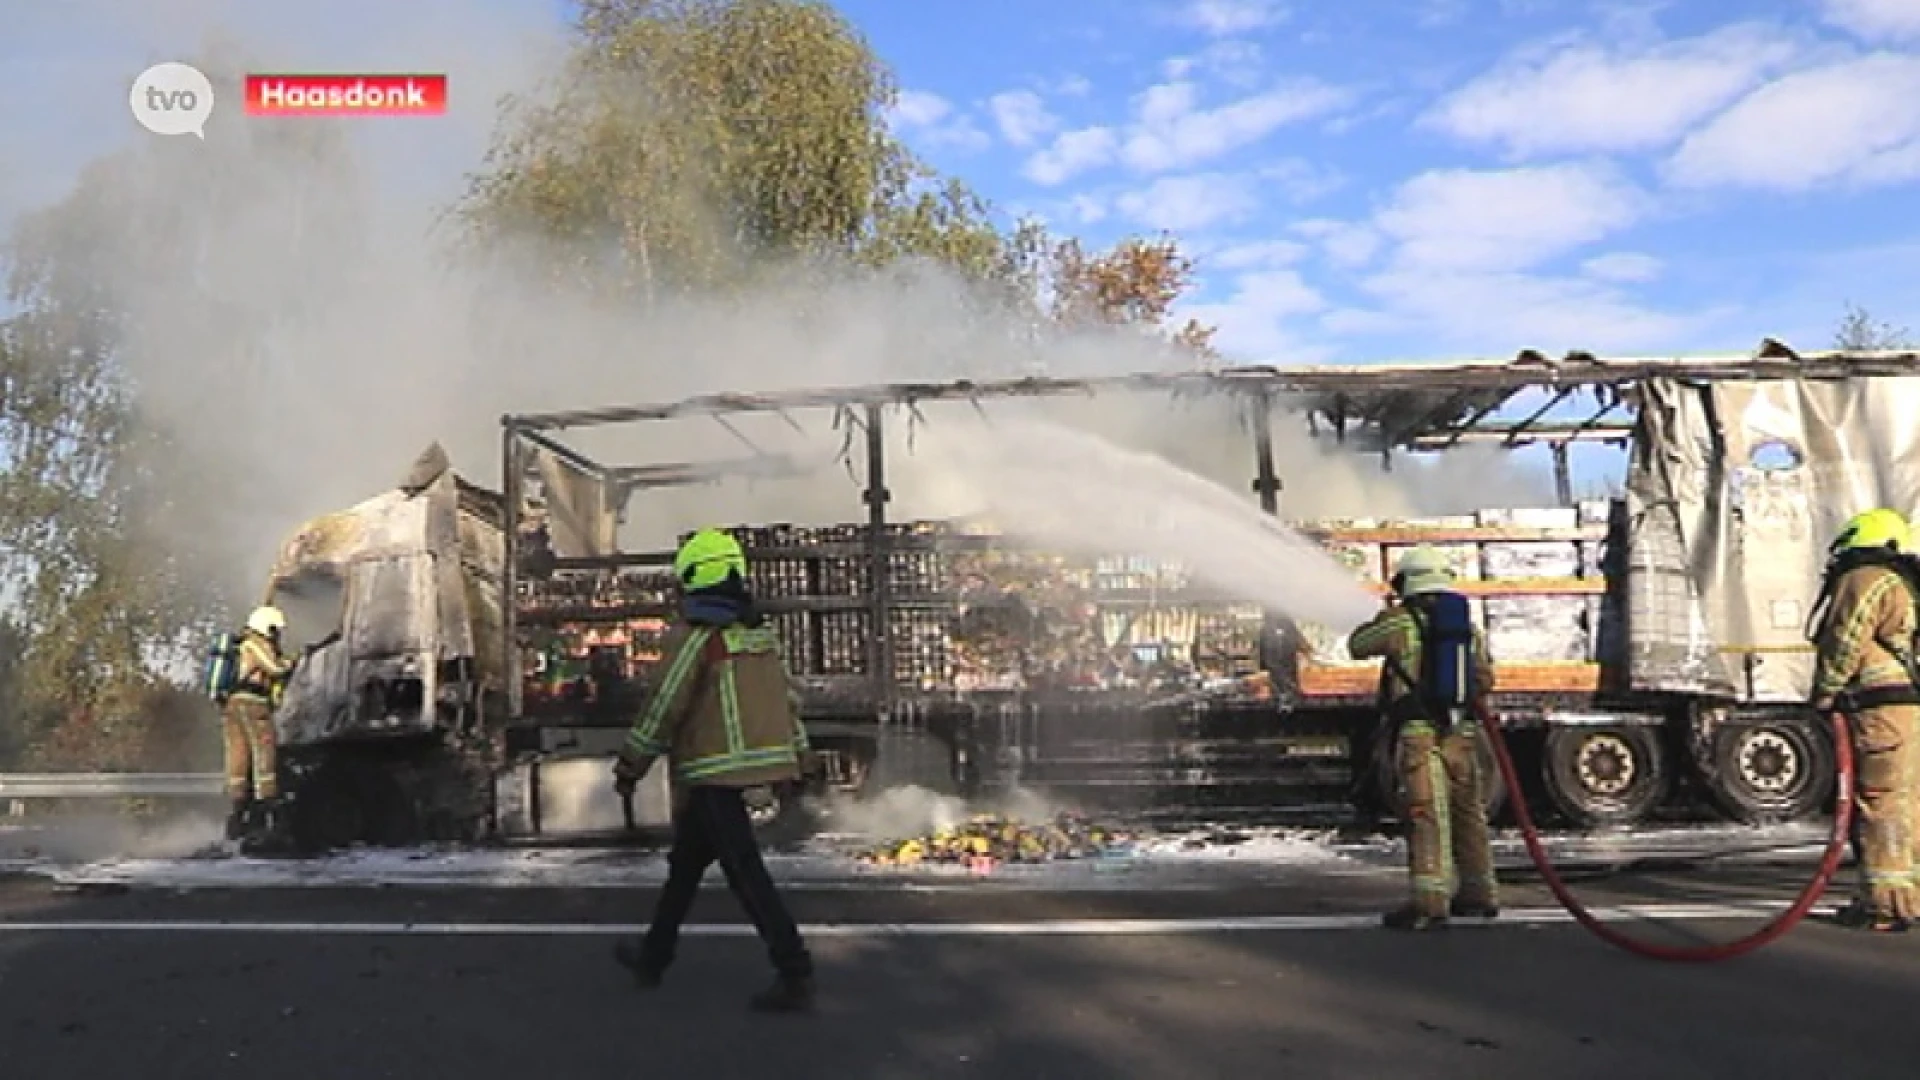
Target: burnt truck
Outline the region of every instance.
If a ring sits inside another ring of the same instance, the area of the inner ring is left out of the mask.
[[[773,484],[802,466],[761,450],[727,461],[605,466],[559,438],[569,430],[700,418],[833,412],[865,515],[844,524],[739,524],[756,594],[782,637],[821,767],[770,811],[792,824],[810,792],[858,792],[905,781],[968,795],[1021,785],[1141,813],[1332,823],[1394,815],[1398,797],[1371,704],[1378,666],[1347,660],[1339,634],[1227,596],[1178,567],[1131,554],[1046,551],[971,520],[893,520],[886,425],[944,407],[992,411],[995,401],[1123,394],[1229,401],[1245,435],[1252,500],[1285,519],[1271,425],[1285,415],[1391,467],[1396,455],[1476,444],[1550,449],[1560,505],[1429,519],[1290,522],[1379,592],[1402,550],[1427,543],[1449,554],[1487,632],[1499,675],[1493,702],[1521,762],[1528,803],[1576,829],[1706,813],[1760,824],[1817,815],[1833,797],[1833,751],[1824,727],[1804,706],[1813,658],[1804,634],[1829,536],[1850,513],[1883,503],[1910,511],[1920,499],[1920,452],[1905,434],[1920,387],[1913,353],[1797,353],[1771,340],[1750,356],[1657,360],[1523,354],[1512,363],[1304,368],[1252,367],[1079,379],[1041,377],[706,396],[670,404],[503,417],[500,487],[473,485],[434,446],[398,488],[300,527],[278,556],[267,592],[307,651],[278,713],[297,836],[313,847],[608,832],[624,825],[606,777],[608,760],[644,701],[676,594],[669,549],[620,551],[621,526],[663,492],[749,476]],[[1574,500],[1569,454],[1586,442],[1627,449],[1625,486],[1613,499]],[[663,769],[652,772],[631,823],[663,824],[670,806]]]

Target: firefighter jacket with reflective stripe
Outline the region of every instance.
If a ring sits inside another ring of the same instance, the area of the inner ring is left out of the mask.
[[[276,705],[294,665],[270,639],[250,630],[243,633],[238,645],[238,661],[233,690],[228,698]]]
[[[747,787],[783,782],[799,775],[799,756],[808,750],[808,738],[789,697],[789,681],[777,634],[770,628],[735,624],[722,627],[689,623],[674,628],[663,643],[662,660],[653,694],[629,734],[623,755],[629,759],[667,755],[676,780],[684,784]]]
[[[1844,691],[1895,690],[1911,687],[1910,675],[1897,650],[1909,650],[1916,622],[1913,596],[1897,571],[1883,566],[1863,566],[1844,573],[1835,584],[1827,615],[1816,637],[1818,657],[1812,690],[1814,697],[1833,697]]]
[[[1382,713],[1394,714],[1403,699],[1413,692],[1421,673],[1422,647],[1419,624],[1412,610],[1403,604],[1394,604],[1354,631],[1348,641],[1349,654],[1356,660],[1380,658],[1383,664],[1377,696]],[[1476,682],[1482,694],[1495,690],[1495,675],[1482,631],[1474,629],[1473,660]],[[1405,677],[1396,674],[1396,667]]]

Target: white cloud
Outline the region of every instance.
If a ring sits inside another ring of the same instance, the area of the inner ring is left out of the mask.
[[[1294,231],[1319,242],[1328,259],[1337,266],[1347,269],[1358,269],[1373,259],[1384,243],[1383,237],[1372,226],[1328,219],[1311,219],[1294,224]]]
[[[1208,34],[1224,36],[1259,30],[1283,22],[1291,15],[1287,5],[1279,0],[1189,0],[1181,14],[1181,21]]]
[[[1056,82],[1052,88],[1054,92],[1062,96],[1073,97],[1083,97],[1092,91],[1092,82],[1084,76],[1076,75],[1069,75]]]
[[[1824,14],[1826,21],[1868,40],[1900,40],[1920,37],[1920,3],[1915,0],[1824,0]]]
[[[1071,198],[1068,203],[1068,210],[1077,222],[1083,225],[1091,225],[1096,224],[1108,218],[1111,210],[1104,200],[1089,194],[1079,194]]]
[[[1260,82],[1267,68],[1265,55],[1259,44],[1250,41],[1234,39],[1214,42],[1198,53],[1171,57],[1162,66],[1167,79],[1179,80],[1195,75],[1208,76],[1239,89],[1249,89]]]
[[[1033,182],[1045,186],[1058,185],[1090,169],[1100,167],[1112,161],[1119,147],[1119,137],[1110,127],[1092,127],[1061,133],[1049,147],[1034,154],[1023,167],[1023,175]]]
[[[1329,349],[1306,341],[1293,327],[1303,318],[1327,309],[1327,300],[1292,269],[1274,269],[1235,276],[1229,295],[1221,302],[1181,305],[1174,314],[1181,322],[1188,318],[1219,328],[1213,342],[1221,352],[1242,362],[1315,363],[1328,359]]]
[[[1136,99],[1137,119],[1122,147],[1122,159],[1135,170],[1151,172],[1192,165],[1257,142],[1283,126],[1329,113],[1351,100],[1349,92],[1312,80],[1299,80],[1211,109],[1197,109],[1197,92],[1191,83],[1178,82],[1155,85]]]
[[[1200,253],[1197,258],[1205,270],[1242,271],[1282,267],[1297,263],[1310,252],[1308,246],[1297,242],[1284,240],[1264,240],[1240,243]]]
[[[1724,313],[1673,314],[1643,307],[1610,287],[1583,280],[1512,273],[1440,274],[1395,270],[1369,279],[1363,287],[1383,303],[1388,314],[1418,325],[1422,332],[1445,340],[1447,347],[1508,356],[1527,346],[1555,355],[1576,348],[1599,351],[1669,348]]]
[[[1026,148],[1056,130],[1059,123],[1057,118],[1048,111],[1040,95],[1030,90],[1015,90],[994,95],[989,101],[989,107],[1002,137],[1014,146]]]
[[[1643,283],[1657,279],[1664,267],[1662,260],[1648,254],[1628,252],[1617,252],[1597,256],[1582,263],[1582,271],[1590,277],[1604,281],[1620,283]]]
[[[1329,113],[1352,101],[1351,92],[1311,79],[1297,79],[1212,109],[1199,108],[1200,92],[1193,82],[1179,80],[1153,85],[1133,98],[1134,121],[1121,132],[1105,126],[1066,131],[1028,160],[1023,173],[1034,182],[1049,185],[1062,183],[1081,173],[1121,161],[1136,171],[1152,173],[1190,167],[1257,142],[1283,126]]]
[[[1196,230],[1242,218],[1261,205],[1253,177],[1242,174],[1203,173],[1190,175],[1160,177],[1144,189],[1120,195],[1115,206],[1135,222],[1148,228],[1178,233]]]
[[[1637,222],[1653,208],[1650,198],[1605,165],[1563,164],[1487,171],[1434,170],[1407,180],[1367,224],[1353,224],[1316,220],[1295,228],[1327,245],[1345,242],[1355,263],[1367,262],[1377,244],[1391,245],[1384,263],[1358,283],[1377,303],[1370,309],[1345,308],[1328,313],[1322,323],[1329,333],[1360,335],[1402,334],[1419,338],[1421,350],[1460,349],[1508,354],[1527,344],[1554,352],[1573,348],[1614,349],[1662,346],[1699,324],[1700,316],[1674,314],[1641,306],[1618,283],[1645,279],[1660,268],[1650,257],[1622,252],[1599,255],[1582,264],[1589,277],[1541,275],[1536,269]]]
[[[1611,170],[1600,166],[1564,164],[1490,171],[1436,170],[1421,174],[1403,184],[1390,203],[1375,216],[1374,227],[1399,245],[1394,257],[1400,267],[1446,272],[1522,270],[1597,240],[1636,221],[1647,209],[1647,198]]]
[[[955,109],[952,103],[938,94],[917,90],[905,90],[899,93],[890,115],[891,126],[904,137],[911,137],[923,146],[973,151],[982,149],[991,144],[991,139],[968,115]]]
[[[1256,169],[1256,175],[1266,184],[1277,189],[1291,201],[1305,203],[1331,193],[1346,185],[1346,178],[1330,166],[1319,165],[1304,159],[1288,159]]]
[[[1667,163],[1666,174],[1673,184],[1690,187],[1728,186],[1794,191],[1831,183],[1882,184],[1920,178],[1920,56],[1878,53],[1788,75],[1756,91],[1684,141]]]
[[[1642,150],[1670,145],[1695,125],[1794,60],[1799,50],[1794,41],[1775,28],[1741,23],[1690,39],[1628,46],[1611,46],[1580,39],[1523,50],[1439,102],[1419,122],[1469,142],[1498,144],[1517,157],[1570,152]]]

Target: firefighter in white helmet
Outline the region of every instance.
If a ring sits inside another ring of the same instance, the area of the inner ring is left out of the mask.
[[[295,665],[281,647],[287,619],[277,607],[263,605],[251,612],[238,642],[233,685],[222,705],[226,779],[231,808],[226,831],[229,839],[240,840],[257,817],[262,832],[272,838],[280,835],[285,825],[280,799],[277,737],[272,716]]]
[[[1383,921],[1388,928],[1418,930],[1445,926],[1450,916],[1491,917],[1498,914],[1497,886],[1491,856],[1478,713],[1483,697],[1493,689],[1494,673],[1481,632],[1473,624],[1467,599],[1453,588],[1454,570],[1441,552],[1424,545],[1408,551],[1399,561],[1392,582],[1394,598],[1383,612],[1353,632],[1347,645],[1354,659],[1381,658],[1384,662],[1379,697],[1384,722],[1397,728],[1398,775],[1405,794],[1412,893],[1409,904],[1386,914]]]

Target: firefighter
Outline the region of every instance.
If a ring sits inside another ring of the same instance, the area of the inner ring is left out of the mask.
[[[1905,931],[1920,911],[1920,895],[1916,894],[1915,780],[1920,768],[1920,693],[1913,676],[1911,647],[1916,623],[1915,598],[1900,567],[1911,551],[1910,524],[1896,511],[1875,508],[1848,520],[1830,547],[1821,605],[1825,610],[1816,634],[1817,658],[1811,693],[1811,706],[1825,715],[1837,707],[1849,715],[1855,760],[1856,849],[1861,872],[1855,898],[1836,915],[1842,926],[1879,931]]]
[[[674,841],[668,860],[669,872],[644,939],[618,943],[614,956],[644,988],[657,987],[675,955],[679,932],[708,866],[718,860],[730,886],[768,949],[777,976],[772,986],[749,1001],[753,1010],[773,1012],[807,1011],[815,999],[811,956],[764,863],[749,815],[748,795],[797,778],[809,742],[789,696],[788,676],[776,632],[765,624],[745,586],[747,564],[739,544],[725,532],[708,529],[693,534],[675,555],[674,570],[684,589],[682,619],[663,642],[659,681],[620,753],[614,769],[616,789],[627,799],[658,756],[669,758],[674,796]]]
[[[250,613],[240,638],[233,687],[223,705],[224,756],[231,809],[227,824],[227,839],[240,841],[254,824],[268,837],[277,837],[284,826],[279,789],[277,739],[272,716],[295,664],[282,651],[281,640],[287,623],[284,614],[274,606],[261,606]]]
[[[1450,587],[1455,575],[1442,553],[1423,545],[1410,550],[1399,560],[1391,584],[1393,595],[1384,611],[1352,633],[1347,644],[1353,659],[1381,658],[1384,662],[1378,698],[1383,722],[1397,729],[1397,770],[1407,806],[1411,903],[1384,915],[1382,924],[1391,929],[1418,930],[1444,928],[1450,916],[1490,918],[1498,915],[1497,885],[1492,864],[1478,714],[1480,699],[1494,688],[1494,675],[1481,632],[1473,625],[1467,599]]]

